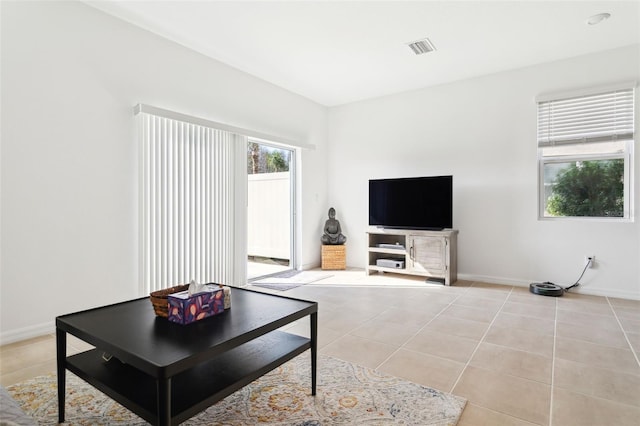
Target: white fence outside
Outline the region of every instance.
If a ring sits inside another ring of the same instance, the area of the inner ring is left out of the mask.
[[[282,259],[290,259],[290,231],[291,227],[290,188],[290,172],[285,172],[253,174],[248,175],[248,255]]]

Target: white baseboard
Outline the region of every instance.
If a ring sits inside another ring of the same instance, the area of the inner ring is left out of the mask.
[[[625,299],[640,300],[640,293],[620,291],[604,288],[591,288],[588,286],[584,286],[580,286],[572,289],[569,292],[574,293],[602,296]],[[468,274],[458,274],[458,279],[463,280],[508,285],[513,286],[528,287],[533,282],[537,282],[534,280],[525,281],[518,279],[500,277],[484,276]]]
[[[604,296],[612,298],[628,299],[635,300],[640,300],[640,293],[627,292],[608,289],[596,288],[590,288],[587,286],[580,286],[570,290],[570,292],[583,294],[600,296]]]
[[[500,284],[514,286],[527,286],[533,281],[527,281],[511,278],[488,276],[477,275],[469,274],[462,274],[458,273],[458,279],[460,280],[481,282],[484,283]]]
[[[15,330],[11,330],[0,333],[0,345],[4,345],[32,338],[55,333],[55,325],[53,321],[31,326]]]

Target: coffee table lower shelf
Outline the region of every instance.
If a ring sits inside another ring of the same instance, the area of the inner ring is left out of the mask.
[[[171,377],[171,424],[177,424],[186,420],[289,360],[311,348],[311,339],[279,331],[273,331],[226,352],[208,361],[203,362],[188,370]],[[114,359],[107,362],[102,359],[103,350],[96,349],[67,357],[64,365],[70,371],[147,421],[153,424],[158,424],[158,384],[155,378],[131,366]]]

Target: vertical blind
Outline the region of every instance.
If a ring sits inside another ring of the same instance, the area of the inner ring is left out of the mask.
[[[227,283],[233,282],[234,262],[234,170],[235,144],[240,137],[232,133],[139,111],[137,116],[140,146],[140,284],[142,294],[192,281]]]
[[[538,145],[542,147],[552,145],[632,139],[634,134],[634,88],[626,88],[599,93],[560,99],[549,100],[538,102]]]

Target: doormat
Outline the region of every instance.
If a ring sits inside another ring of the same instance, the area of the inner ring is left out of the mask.
[[[250,282],[251,285],[266,288],[283,291],[298,287],[306,284],[315,282],[333,276],[332,274],[320,271],[286,271],[284,273]]]
[[[215,404],[184,423],[185,426],[210,425],[242,426],[249,425],[353,425],[358,424],[381,425],[412,425],[451,426],[458,422],[466,403],[465,399],[345,361],[319,354],[317,376],[317,396],[311,396],[311,384],[310,357],[307,351]],[[86,425],[134,426],[148,425],[145,421],[68,371],[66,384],[65,425]],[[58,416],[56,375],[38,377],[7,387],[9,393],[26,413],[40,425],[56,425]]]

